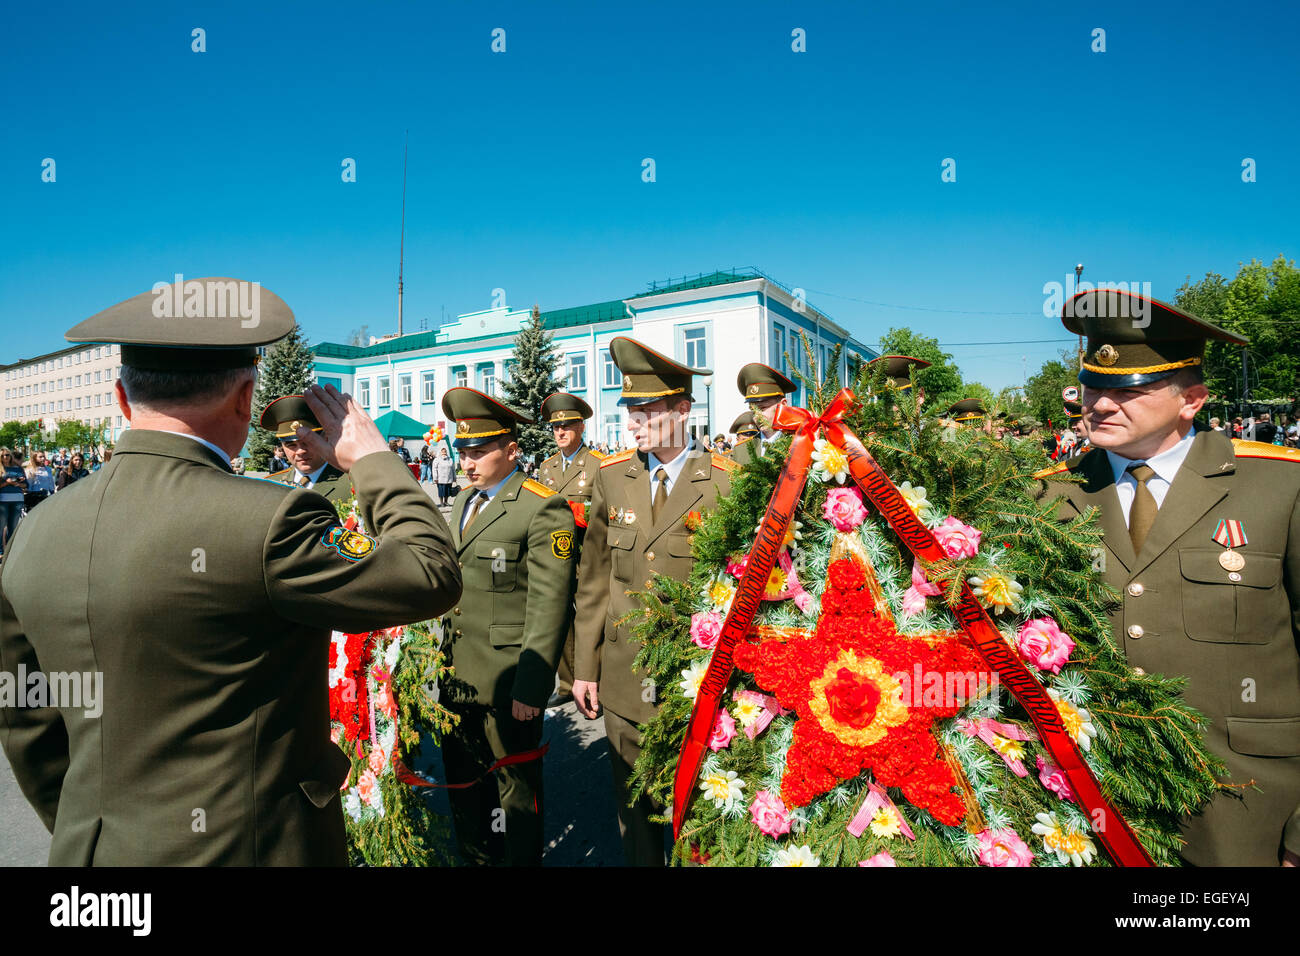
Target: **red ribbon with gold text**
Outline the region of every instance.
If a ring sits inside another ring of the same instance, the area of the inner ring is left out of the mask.
[[[794,432],[786,467],[779,477],[755,545],[696,700],[674,783],[674,836],[679,836],[720,700],[733,668],[734,644],[745,636],[756,612],[766,582],[804,486],[816,433],[822,429],[831,443],[846,453],[854,481],[915,556],[931,563],[948,559],[933,535],[912,512],[894,484],[842,420],[855,404],[851,391],[843,389],[820,418],[798,408],[781,408],[773,423],[778,429]],[[1058,708],[1042,686],[1001,636],[965,581],[951,610],[976,650],[1027,712],[1045,748],[1063,772],[1113,862],[1123,866],[1149,866],[1153,863],[1126,821],[1107,800],[1063,724]]]

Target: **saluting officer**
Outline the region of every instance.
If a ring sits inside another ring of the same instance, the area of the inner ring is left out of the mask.
[[[196,279],[136,296],[85,321],[65,335],[72,342],[121,343],[122,369],[115,396],[131,426],[101,470],[69,487],[23,521],[0,569],[0,671],[103,675],[97,714],[66,700],[40,707],[0,706],[0,741],[24,793],[52,834],[50,865],[345,865],[345,829],[338,789],[350,769],[347,756],[330,741],[326,674],[330,629],[370,632],[443,614],[460,595],[460,576],[446,523],[355,401],[333,389],[310,388],[304,398],[323,431],[297,430],[297,439],[354,477],[361,516],[373,535],[343,529],[331,504],[316,493],[233,475],[229,463],[248,437],[258,346],[278,340],[294,328],[293,313],[271,290],[254,286],[256,323],[226,308],[238,279]]]
[[[584,441],[586,422],[593,414],[591,407],[578,396],[562,392],[550,395],[542,403],[541,414],[551,427],[558,451],[543,462],[539,470],[539,480],[549,488],[565,497],[574,514],[576,528],[574,558],[575,566],[578,561],[588,521],[586,511],[590,504],[596,471],[607,456],[590,448]],[[572,697],[574,653],[574,634],[571,628],[565,641],[557,672],[556,703]]]
[[[731,458],[737,465],[742,466],[764,453],[765,444],[780,436],[780,432],[770,425],[780,407],[789,405],[788,395],[796,390],[796,384],[780,372],[762,363],[751,363],[742,367],[737,378],[738,390],[750,407],[751,414],[756,412],[762,415],[767,424],[760,426],[756,435],[747,441],[740,442],[732,449]]]
[[[482,392],[459,386],[444,394],[442,410],[456,422],[455,446],[470,484],[456,497],[451,516],[454,544],[464,573],[464,596],[445,621],[447,654],[456,674],[443,685],[442,702],[461,717],[455,729],[444,737],[442,747],[447,779],[454,784],[478,780],[473,786],[449,791],[458,843],[465,862],[480,865],[540,866],[543,847],[543,780],[541,756],[496,769],[493,776],[483,776],[496,761],[540,748],[543,725],[542,711],[554,687],[556,667],[571,620],[575,565],[573,557],[574,520],[564,498],[519,470],[518,425],[532,420]]]
[[[1300,863],[1300,656],[1300,451],[1229,439],[1219,432],[1194,430],[1193,420],[1209,395],[1203,381],[1202,358],[1207,337],[1245,345],[1246,340],[1163,302],[1126,293],[1102,290],[1080,293],[1064,304],[1063,323],[1071,332],[1088,336],[1079,379],[1084,386],[1082,410],[1093,449],[1040,475],[1082,477],[1083,484],[1046,481],[1047,493],[1062,496],[1061,516],[1069,518],[1098,507],[1104,536],[1105,578],[1123,594],[1111,615],[1115,639],[1137,674],[1185,676],[1184,700],[1209,718],[1207,743],[1226,763],[1237,794],[1219,793],[1200,814],[1183,821],[1184,859],[1196,865],[1269,866]]]
[[[333,465],[319,452],[297,438],[297,429],[301,426],[319,434],[322,427],[301,395],[279,397],[267,405],[259,421],[262,428],[272,431],[279,445],[290,464],[289,468],[266,475],[269,479],[315,491],[332,502],[349,500],[353,494],[351,477]]]
[[[648,723],[657,713],[655,689],[632,663],[642,646],[618,620],[639,606],[630,593],[648,589],[657,573],[685,581],[693,568],[691,514],[712,509],[729,490],[734,461],[699,449],[688,433],[692,376],[711,374],[710,370],[690,368],[628,337],[613,338],[609,351],[624,377],[619,404],[629,408],[628,428],[638,447],[609,457],[600,465],[593,493],[587,539],[580,566],[577,604],[574,700],[581,712],[594,719],[603,703],[615,794],[626,861],[631,865],[664,865],[664,828],[649,818],[663,810],[644,795],[630,808],[627,781],[642,746],[638,724]]]

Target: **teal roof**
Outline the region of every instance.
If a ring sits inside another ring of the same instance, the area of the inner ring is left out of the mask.
[[[428,430],[428,426],[397,410],[392,410],[375,419],[375,423],[383,437],[389,439],[397,437],[406,438],[421,438]]]

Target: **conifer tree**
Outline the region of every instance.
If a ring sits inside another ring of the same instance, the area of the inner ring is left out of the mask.
[[[555,376],[558,360],[553,351],[553,335],[547,331],[536,303],[529,318],[516,339],[511,369],[502,384],[502,397],[505,403],[534,418],[535,424],[522,426],[518,442],[524,458],[536,456],[538,461],[555,451],[554,441],[549,427],[541,419],[541,404],[546,397],[562,388],[562,382]]]
[[[313,354],[299,325],[295,324],[290,334],[268,349],[259,366],[258,382],[254,397],[248,449],[248,470],[264,471],[268,469],[273,455],[274,438],[271,432],[261,428],[257,424],[265,408],[271,401],[286,395],[301,394],[312,381]]]

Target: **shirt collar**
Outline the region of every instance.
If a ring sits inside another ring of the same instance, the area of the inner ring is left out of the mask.
[[[499,482],[490,488],[481,490],[479,494],[483,494],[489,502],[500,492],[503,487],[518,470],[517,466]]]
[[[310,483],[314,485],[320,478],[322,473],[328,466],[328,462],[324,462],[318,469],[308,475]]]
[[[668,481],[670,485],[674,485],[684,466],[686,461],[694,447],[693,439],[689,445],[670,462],[661,462],[653,452],[647,453],[647,467],[652,479],[657,469],[662,466],[668,474]]]
[[[1158,477],[1171,484],[1190,450],[1196,430],[1192,428],[1172,447],[1146,460],[1145,463],[1151,467]],[[1108,450],[1107,455],[1112,469],[1114,482],[1118,484],[1128,467],[1142,459],[1129,459]]]
[[[210,449],[215,453],[224,461],[228,463],[231,457],[233,457],[213,443],[203,438],[196,435],[160,429],[159,431],[163,431],[169,434],[178,435],[191,439],[205,446]]]
[[[584,446],[581,442],[571,455],[562,455],[564,461],[571,463],[576,456],[581,452]]]

